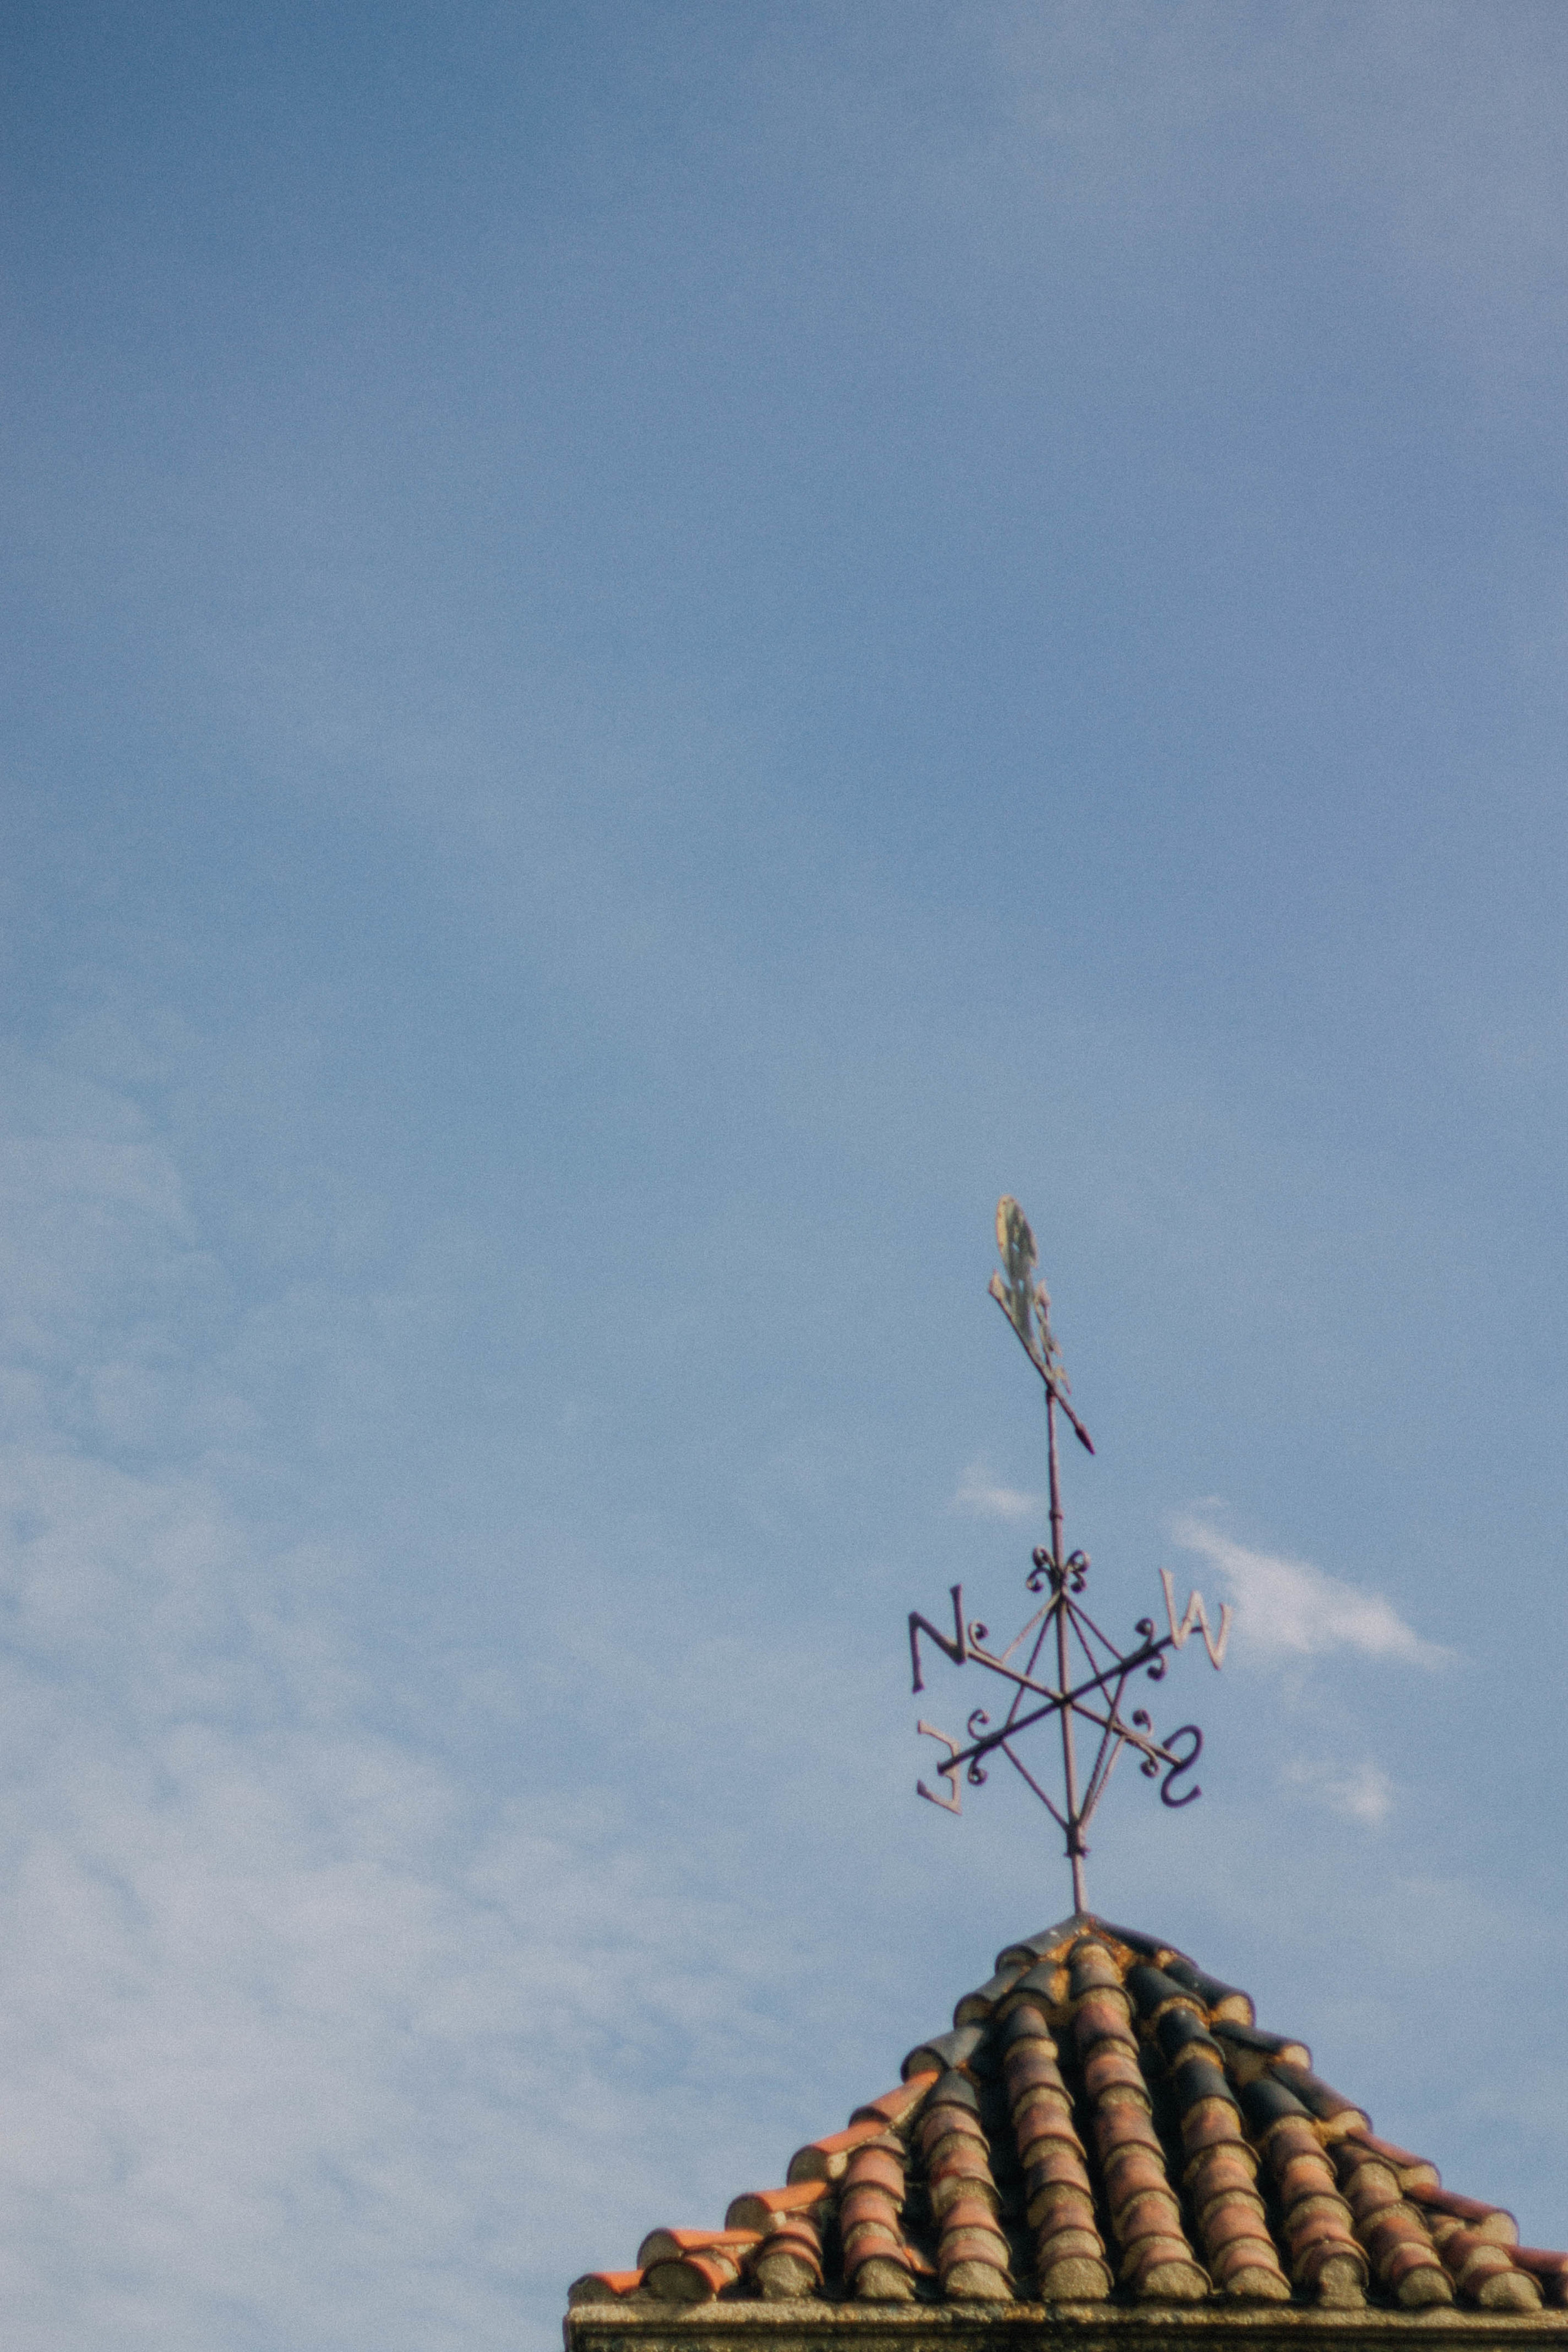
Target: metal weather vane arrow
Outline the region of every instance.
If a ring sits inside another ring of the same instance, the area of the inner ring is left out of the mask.
[[[1089,1454],[1096,1449],[1073,1406],[1060,1351],[1050,1326],[1048,1293],[1037,1275],[1037,1247],[1017,1201],[1004,1195],[996,1211],[997,1243],[1004,1272],[992,1274],[988,1292],[1001,1306],[1044,1385],[1047,1428],[1050,1544],[1034,1550],[1026,1589],[1050,1594],[1005,1651],[992,1651],[988,1626],[964,1618],[962,1584],[951,1588],[954,1628],[951,1638],[918,1612],[909,1615],[913,1689],[924,1689],[919,1639],[923,1632],[954,1664],[977,1664],[1013,1686],[1005,1715],[995,1727],[984,1707],[971,1712],[964,1744],[921,1720],[917,1729],[949,1750],[937,1773],[952,1792],[944,1798],[917,1781],[918,1794],[955,1813],[961,1810],[958,1773],[978,1787],[989,1777],[983,1759],[999,1751],[1014,1766],[1064,1832],[1077,1911],[1087,1909],[1084,1833],[1125,1748],[1138,1753],[1144,1777],[1163,1778],[1161,1794],[1168,1807],[1183,1807],[1202,1793],[1196,1785],[1173,1795],[1174,1782],[1196,1764],[1203,1733],[1190,1723],[1159,1739],[1145,1709],[1122,1712],[1128,1683],[1140,1672],[1156,1683],[1166,1674],[1169,1650],[1181,1648],[1196,1627],[1214,1667],[1221,1666],[1228,1637],[1231,1609],[1222,1604],[1217,1634],[1212,1631],[1202,1597],[1194,1591],[1178,1622],[1172,1578],[1161,1570],[1169,1631],[1160,1635],[1152,1617],[1137,1622],[1135,1646],[1123,1653],[1079,1604],[1090,1566],[1086,1553],[1065,1553],[1057,1419],[1059,1411]],[[1058,1803],[1016,1749],[1019,1738],[1054,1717],[1060,1730],[1062,1797]],[[1080,1719],[1099,1735],[1087,1778],[1080,1785],[1075,1728]]]

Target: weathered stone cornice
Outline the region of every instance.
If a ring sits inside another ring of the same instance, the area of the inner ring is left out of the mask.
[[[1292,2305],[1130,2307],[1114,2305],[872,2305],[807,2299],[797,2302],[735,2301],[681,2306],[644,2302],[583,2305],[566,2315],[566,2352],[1222,2352],[1233,2346],[1247,2352],[1394,2352],[1403,2341],[1437,2338],[1463,2352],[1502,2352],[1521,2344],[1568,2352],[1568,2309],[1514,2314],[1443,2307],[1415,2313],[1373,2308],[1342,2311]]]

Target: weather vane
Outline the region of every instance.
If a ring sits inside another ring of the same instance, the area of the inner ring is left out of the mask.
[[[989,1286],[1044,1385],[1047,1433],[1049,1547],[1036,1548],[1026,1584],[1031,1593],[1050,1593],[1004,1652],[992,1651],[988,1626],[964,1618],[962,1584],[951,1588],[954,1626],[951,1639],[918,1612],[908,1618],[914,1691],[924,1689],[919,1639],[923,1632],[955,1664],[978,1664],[1013,1686],[1005,1716],[996,1727],[983,1706],[969,1715],[965,1745],[921,1720],[917,1729],[949,1750],[938,1772],[952,1792],[942,1797],[918,1781],[918,1794],[956,1814],[961,1809],[958,1773],[978,1787],[989,1777],[984,1759],[999,1751],[1012,1764],[1064,1832],[1077,1911],[1087,1910],[1084,1832],[1125,1747],[1139,1754],[1143,1776],[1162,1779],[1161,1799],[1173,1809],[1187,1805],[1202,1792],[1195,1784],[1174,1795],[1173,1784],[1195,1766],[1204,1741],[1198,1727],[1186,1723],[1162,1740],[1154,1735],[1147,1710],[1121,1711],[1128,1685],[1139,1673],[1158,1683],[1168,1670],[1167,1650],[1182,1648],[1195,1626],[1215,1670],[1223,1662],[1230,1623],[1229,1604],[1222,1604],[1217,1635],[1212,1632],[1201,1594],[1193,1591],[1178,1622],[1170,1572],[1160,1570],[1170,1632],[1160,1635],[1152,1617],[1137,1622],[1137,1644],[1124,1654],[1079,1605],[1090,1566],[1086,1553],[1065,1553],[1057,1425],[1058,1412],[1089,1454],[1096,1450],[1071,1402],[1030,1226],[1016,1199],[1002,1197],[995,1216],[1003,1273],[993,1273]],[[1063,1794],[1059,1804],[1016,1750],[1021,1736],[1055,1718],[1059,1727]],[[1074,1726],[1080,1719],[1097,1733],[1093,1761],[1080,1786]]]

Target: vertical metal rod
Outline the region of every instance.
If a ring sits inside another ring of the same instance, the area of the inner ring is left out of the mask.
[[[1064,1694],[1070,1687],[1066,1572],[1055,1397],[1048,1386],[1046,1391],[1048,1444],[1049,1516],[1055,1604],[1058,1687]],[[1072,1706],[1060,1708],[1062,1737],[1068,1851],[1071,1871],[1075,1911],[1081,1913],[1088,1909],[1075,1751]]]

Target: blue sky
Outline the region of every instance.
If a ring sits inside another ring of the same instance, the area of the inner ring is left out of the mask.
[[[1030,1211],[1097,1461],[1068,1464],[1069,1517],[1105,1620],[1127,1631],[1171,1570],[1239,1607],[1224,1676],[1187,1654],[1160,1697],[1208,1727],[1202,1804],[1167,1817],[1130,1774],[1096,1824],[1091,1898],[1188,1947],[1461,2189],[1510,2200],[1538,2243],[1568,2236],[1568,2027],[1550,1998],[1563,1937],[1564,1244],[1564,15],[1553,5],[476,5],[106,7],[9,10],[4,1116],[0,2291],[18,2352],[435,2352],[552,2342],[567,2280],[664,2223],[704,2222],[879,2090],[1005,1944],[1068,1907],[1047,1826],[995,1780],[954,1822],[921,1803],[904,1622],[958,1580],[993,1624],[1018,1612],[1043,1477],[1037,1397],[984,1289],[1000,1191]],[[935,1720],[975,1703],[932,1677]]]

